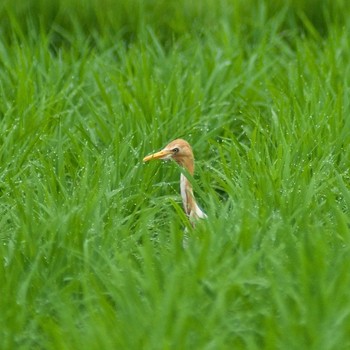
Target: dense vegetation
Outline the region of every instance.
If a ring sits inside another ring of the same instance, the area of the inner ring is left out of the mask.
[[[350,347],[350,220],[349,216],[350,198],[350,11],[345,0],[324,1],[216,0],[190,1],[114,0],[13,0],[0,3],[0,226],[0,349],[345,349]],[[208,218],[188,232],[187,250],[181,246],[187,219],[183,213],[178,189],[180,168],[173,163],[142,164],[142,158],[180,136],[192,143],[196,158],[195,193]]]

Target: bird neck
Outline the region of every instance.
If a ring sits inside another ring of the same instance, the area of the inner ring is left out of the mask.
[[[197,204],[194,196],[193,191],[192,185],[185,175],[181,173],[180,180],[180,188],[183,205],[186,214],[192,219],[202,218],[206,217],[206,214],[201,210]]]
[[[194,160],[193,156],[185,156],[187,157],[181,156],[176,156],[178,157],[174,157],[174,160],[182,167],[187,170],[190,175],[193,176],[194,172]]]

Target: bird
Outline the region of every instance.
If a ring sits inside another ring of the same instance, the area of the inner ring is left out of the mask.
[[[194,157],[192,148],[188,142],[182,139],[176,139],[172,141],[160,151],[149,155],[143,158],[143,162],[160,159],[163,160],[173,160],[186,170],[192,177],[194,173]],[[192,225],[195,226],[195,222],[199,219],[207,218],[207,216],[198,205],[193,194],[193,188],[191,183],[181,171],[180,180],[180,191],[184,210]]]

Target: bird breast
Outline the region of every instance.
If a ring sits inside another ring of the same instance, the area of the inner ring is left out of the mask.
[[[184,209],[187,215],[192,219],[202,218],[206,218],[207,216],[199,207],[196,202],[194,197],[191,183],[188,180],[185,175],[181,173],[180,180],[180,190]]]

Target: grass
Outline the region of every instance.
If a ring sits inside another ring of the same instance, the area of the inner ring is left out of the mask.
[[[213,1],[103,1],[17,1],[4,1],[0,6],[0,121],[1,125],[0,142],[0,257],[0,348],[5,349],[344,349],[350,348],[350,272],[349,166],[350,148],[350,68],[349,11],[346,1]],[[187,218],[182,214],[179,193],[179,169],[174,163],[141,163],[143,156],[157,150],[176,137],[186,138],[193,146],[196,158],[195,192],[209,218],[190,231],[187,250],[181,246]]]

